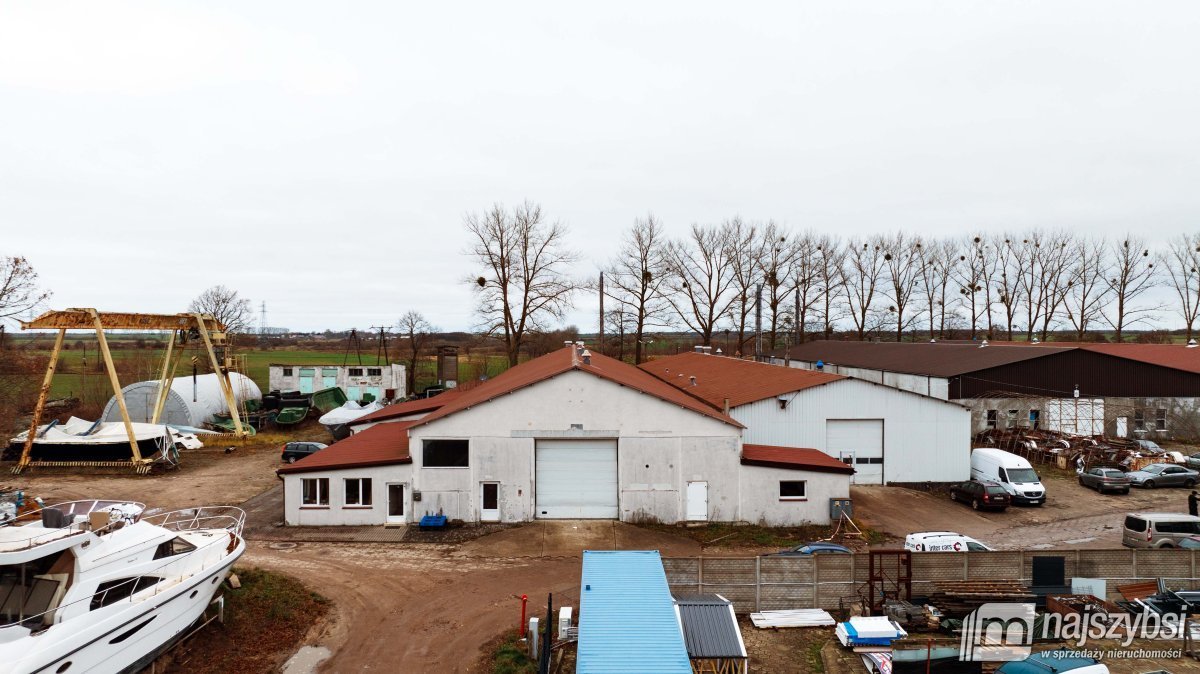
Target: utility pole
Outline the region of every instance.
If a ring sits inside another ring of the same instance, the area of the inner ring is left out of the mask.
[[[379,342],[377,345],[376,364],[379,365],[381,355],[385,365],[391,366],[387,346],[387,340],[386,331],[390,330],[390,326],[371,326],[372,330],[379,329]]]
[[[267,326],[266,311],[265,300],[260,302],[260,324],[259,333],[260,337],[265,335],[267,331]]]
[[[352,328],[348,336],[342,365],[344,366],[348,364],[349,351],[352,345],[354,347],[357,359],[357,365],[362,366],[361,343],[356,328]]]

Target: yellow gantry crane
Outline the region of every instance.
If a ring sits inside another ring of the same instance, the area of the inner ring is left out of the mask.
[[[49,311],[27,322],[21,322],[22,330],[47,329],[58,330],[20,460],[12,472],[19,473],[31,464],[31,450],[38,431],[67,330],[94,330],[100,350],[131,446],[131,464],[140,472],[147,470],[151,461],[142,457],[124,398],[122,388],[105,336],[107,330],[169,331],[170,335],[162,369],[151,423],[157,423],[170,393],[176,370],[186,343],[200,339],[218,379],[237,435],[245,435],[249,432],[243,427],[229,375],[234,359],[224,353],[227,345],[226,326],[211,315],[195,314],[157,314],[100,312],[93,308],[73,308],[60,311]]]

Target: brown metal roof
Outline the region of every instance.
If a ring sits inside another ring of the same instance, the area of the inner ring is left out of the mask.
[[[1184,345],[1170,344],[1134,344],[1130,343],[1116,344],[1088,344],[1080,347],[1084,350],[1188,372],[1200,374],[1200,348],[1190,348]]]
[[[846,341],[815,341],[795,346],[788,353],[792,359],[808,362],[822,361],[831,364],[941,377],[949,377],[1073,350],[1075,346],[996,344],[983,346],[979,343],[866,342]]]
[[[841,375],[784,367],[729,357],[690,352],[655,359],[638,366],[656,377],[704,401],[718,409],[723,409],[726,398],[733,407],[826,384],[847,378]]]
[[[853,467],[834,458],[817,449],[785,447],[747,444],[742,447],[741,464],[755,466],[849,474],[855,473]]]
[[[415,399],[393,404],[354,420],[349,425],[353,427],[360,424],[374,422],[379,422],[410,415],[431,412],[441,408],[464,391],[460,388],[454,388],[432,397]]]
[[[378,424],[335,443],[292,464],[278,469],[277,474],[299,473],[316,471],[410,463],[408,430],[413,422],[398,422]]]

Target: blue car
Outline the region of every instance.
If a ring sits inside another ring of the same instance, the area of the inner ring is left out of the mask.
[[[784,556],[796,556],[820,554],[849,554],[853,551],[844,546],[827,542],[813,542],[780,551],[771,555]]]

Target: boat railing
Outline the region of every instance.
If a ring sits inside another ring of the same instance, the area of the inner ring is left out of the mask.
[[[3,542],[2,552],[14,552],[31,549],[39,545],[89,531],[97,535],[102,535],[137,519],[137,514],[112,519],[101,527],[93,527],[88,516],[93,513],[115,506],[134,506],[139,514],[144,508],[144,504],[128,501],[102,500],[93,499],[63,502],[22,512],[16,517],[4,523],[5,526],[20,530],[27,524],[42,521],[47,510],[57,510],[65,523],[62,527],[48,527],[44,529],[29,528],[30,531],[39,531],[24,539],[8,539]]]
[[[210,568],[224,562],[225,557],[215,557],[211,561],[205,562],[188,573],[170,574],[163,574],[163,570],[173,565],[180,564],[184,559],[163,559],[164,563],[135,577],[129,578],[118,584],[66,603],[56,605],[38,613],[27,615],[19,615],[14,619],[0,615],[0,635],[5,628],[31,625],[44,627],[56,621],[56,613],[66,608],[86,602],[90,603],[98,597],[102,599],[109,593],[130,589],[129,593],[117,601],[132,603],[141,592],[153,588],[154,592],[148,596],[155,596],[178,583],[184,582],[187,578],[202,575]],[[206,551],[213,546],[226,547],[231,552],[234,548],[237,539],[228,540],[223,536],[199,546],[188,554],[188,558]],[[146,578],[154,579],[153,584],[139,590],[138,584]],[[164,581],[173,580],[178,582],[169,585]],[[4,637],[0,636],[0,644],[4,641]],[[15,587],[9,591],[17,591]],[[109,605],[118,603],[113,601]],[[166,515],[172,513],[160,513]]]
[[[200,529],[224,529],[241,537],[247,516],[243,509],[233,506],[205,506],[144,515],[141,520],[174,531],[190,531]]]

